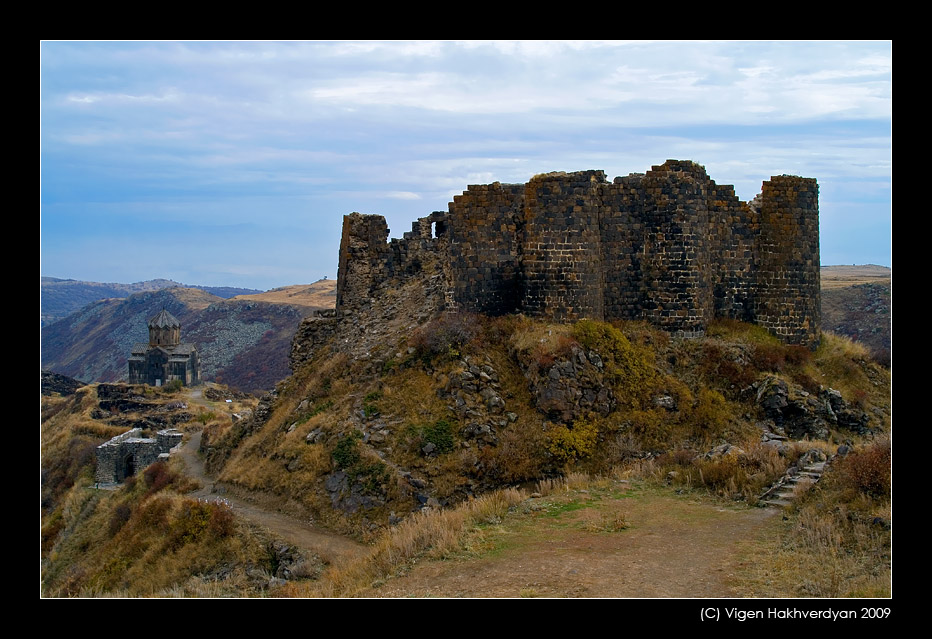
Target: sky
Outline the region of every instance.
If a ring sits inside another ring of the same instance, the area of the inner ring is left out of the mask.
[[[751,200],[772,175],[789,174],[816,178],[820,186],[821,264],[892,264],[892,42],[888,41],[284,41],[43,41],[40,45],[40,275],[92,281],[132,283],[161,277],[192,285],[266,289],[336,277],[342,217],[351,212],[385,215],[393,237],[400,237],[416,219],[442,209],[470,184],[523,183],[539,172],[603,169],[610,180],[675,158],[698,162],[718,184],[733,184],[740,200]]]

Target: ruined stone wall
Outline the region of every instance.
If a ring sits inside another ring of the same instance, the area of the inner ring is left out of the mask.
[[[391,250],[387,242],[389,230],[383,216],[352,214],[344,216],[339,259],[336,308],[339,316],[351,305],[363,304],[370,298],[375,288],[389,276]]]
[[[599,186],[605,182],[604,171],[585,171],[574,173],[553,173],[536,176],[529,181],[525,189],[523,255],[522,264],[525,289],[521,309],[530,315],[561,321],[585,318],[600,319],[604,317],[600,216],[602,200]]]
[[[491,315],[498,315],[515,312],[519,309],[524,292],[520,261],[523,230],[524,185],[496,183],[488,185],[470,185],[462,195],[455,196],[449,206],[448,229],[452,297],[455,304],[474,311]]]
[[[821,328],[820,311],[821,304],[818,208],[818,186],[815,179],[783,175],[764,182],[759,201],[759,230],[753,274],[753,298],[754,320],[788,343],[813,344],[818,340]]]
[[[137,474],[164,455],[168,454],[173,447],[181,443],[183,434],[175,429],[165,429],[157,432],[156,438],[142,438],[142,428],[134,428],[111,439],[96,448],[97,467],[95,473],[95,481],[102,483],[118,483],[124,481],[128,476]]]
[[[644,174],[633,174],[607,182],[603,171],[535,175],[526,185],[505,184],[471,185],[450,204],[448,213],[437,212],[414,223],[412,231],[399,240],[387,241],[388,231],[382,216],[351,214],[344,219],[337,293],[337,317],[363,306],[381,284],[418,273],[427,261],[435,260],[449,292],[443,305],[493,315],[517,312],[559,321],[580,319],[645,319],[675,335],[700,336],[711,318],[724,317],[757,322],[787,342],[815,346],[819,336],[819,282],[818,187],[815,180],[782,175],[764,183],[761,195],[749,204],[739,201],[731,185],[716,185],[702,166],[690,161],[669,160]]]
[[[643,318],[675,334],[689,336],[701,335],[707,320],[712,314],[712,292],[709,274],[709,253],[710,249],[708,192],[712,183],[701,166],[690,162],[669,161],[663,165],[654,167],[645,175],[632,174],[626,178],[618,178],[604,189],[601,230],[605,268],[605,292],[606,318]]]
[[[756,250],[756,239],[759,232],[758,215],[746,203],[739,201],[732,185],[715,185],[713,181],[709,196],[709,220],[708,231],[710,251],[708,257],[709,271],[713,300],[713,316],[752,322],[754,318],[752,302],[753,298],[753,275]]]

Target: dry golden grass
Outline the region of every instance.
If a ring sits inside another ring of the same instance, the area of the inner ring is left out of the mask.
[[[320,280],[310,285],[296,285],[281,287],[258,294],[237,296],[231,299],[238,300],[252,300],[273,303],[295,305],[318,309],[327,309],[335,307],[336,295],[336,280]]]
[[[548,324],[526,320],[518,323],[511,337],[511,346],[517,353],[528,353],[532,354],[536,351],[552,355],[565,341],[571,337],[573,328],[571,324]]]
[[[836,266],[822,266],[821,271],[821,289],[834,289],[868,283],[889,283],[892,277],[892,269],[875,265],[840,265]]]
[[[412,515],[395,527],[389,530],[376,542],[368,555],[347,565],[333,567],[325,572],[317,584],[293,584],[282,591],[283,596],[342,597],[353,597],[375,584],[389,578],[418,557],[443,558],[462,550],[465,536],[476,525],[500,523],[511,507],[526,499],[527,495],[518,489],[508,487],[465,502],[453,509],[424,511]]]
[[[202,310],[211,304],[222,301],[222,298],[206,292],[200,289],[179,287],[172,289],[171,293],[174,297],[186,305],[195,310]]]

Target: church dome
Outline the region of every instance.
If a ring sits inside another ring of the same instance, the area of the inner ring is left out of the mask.
[[[162,308],[161,312],[149,320],[148,325],[151,328],[180,328],[180,324],[178,320],[166,310]]]

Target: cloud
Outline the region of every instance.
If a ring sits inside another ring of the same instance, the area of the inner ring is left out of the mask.
[[[753,197],[771,174],[792,173],[819,178],[834,214],[878,195],[856,192],[845,203],[837,196],[847,186],[892,177],[892,45],[888,42],[467,41],[307,42],[43,42],[40,46],[40,100],[43,215],[52,223],[42,228],[43,237],[64,239],[83,225],[95,229],[105,246],[110,225],[150,219],[242,222],[257,219],[307,236],[308,250],[336,264],[336,248],[324,245],[319,228],[338,234],[341,216],[357,208],[386,214],[397,228],[407,228],[414,218],[442,208],[470,184],[526,181],[532,174],[554,170],[604,169],[610,177],[646,169],[671,157],[704,163],[714,180],[734,184],[741,198]],[[302,268],[300,254],[281,271]],[[99,259],[89,250],[84,260]]]

